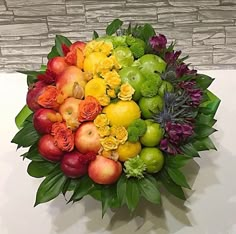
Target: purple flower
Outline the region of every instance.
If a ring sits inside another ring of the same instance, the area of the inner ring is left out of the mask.
[[[190,106],[197,107],[200,105],[202,98],[203,93],[201,89],[197,88],[196,87],[196,82],[194,81],[185,81],[184,83],[184,81],[179,84],[180,88],[184,89],[187,92],[190,97],[191,101],[188,103]]]
[[[175,64],[177,60],[182,52],[180,51],[174,51],[170,52],[166,52],[165,55],[165,60],[167,63],[168,64]]]
[[[154,36],[150,38],[149,42],[151,46],[154,51],[159,52],[163,49],[166,48],[167,41],[166,37],[162,34],[161,34]]]
[[[160,148],[161,150],[170,154],[175,155],[179,153],[180,153],[180,149],[175,145],[174,145],[170,142],[169,141],[167,138],[165,138],[161,140],[160,144]]]
[[[187,67],[189,66],[184,63],[181,64],[179,64],[176,69],[176,74],[177,78],[179,78],[186,74],[194,74],[198,71],[194,70],[191,70]]]

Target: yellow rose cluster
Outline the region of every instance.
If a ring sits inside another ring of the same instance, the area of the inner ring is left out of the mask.
[[[117,126],[115,125],[111,126],[109,125],[109,121],[106,115],[107,114],[100,114],[95,118],[94,123],[97,128],[98,128],[98,132],[101,138],[100,142],[101,142],[102,147],[102,151],[100,153],[104,156],[111,157],[116,152],[114,152],[118,147],[120,144],[124,144],[127,141],[128,137],[128,133],[125,127],[123,126]]]
[[[128,101],[132,99],[132,95],[133,95],[135,91],[129,83],[121,84],[121,79],[119,75],[119,71],[121,67],[116,58],[112,53],[113,51],[113,47],[112,43],[103,41],[98,41],[94,40],[86,44],[85,51],[85,56],[88,58],[94,58],[96,61],[91,71],[93,78],[93,86],[95,86],[94,84],[96,81],[97,86],[105,88],[101,90],[103,90],[98,96],[97,91],[94,95],[102,106],[106,106],[110,104],[111,99],[118,98],[124,101]],[[107,132],[107,128],[105,128],[101,131]]]

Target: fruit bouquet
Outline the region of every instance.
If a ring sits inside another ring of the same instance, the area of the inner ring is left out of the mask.
[[[216,130],[212,127],[216,122],[214,116],[221,101],[207,89],[212,82],[212,78],[189,68],[189,64],[184,62],[188,57],[181,58],[181,51],[174,50],[174,42],[167,46],[167,40],[164,35],[155,33],[153,27],[149,24],[124,27],[122,20],[116,19],[106,27],[106,35],[100,36],[95,30],[92,41],[87,42],[77,41],[73,43],[64,36],[56,35],[55,44],[48,56],[48,63],[38,71],[20,71],[27,75],[28,92],[26,99],[26,104],[16,117],[16,123],[19,129],[12,141],[18,148],[23,147],[28,151],[21,155],[25,159],[30,160],[27,171],[29,175],[38,178],[45,177],[37,191],[35,206],[50,201],[62,193],[68,202],[77,202],[88,194],[101,202],[103,216],[108,208],[116,208],[126,205],[131,212],[135,210],[141,197],[155,204],[160,204],[160,187],[164,186],[169,192],[181,199],[185,199],[184,188],[190,188],[181,169],[187,162],[195,157],[199,157],[199,151],[216,149],[209,136]]]

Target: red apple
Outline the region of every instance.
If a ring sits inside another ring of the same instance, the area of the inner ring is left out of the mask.
[[[55,57],[49,60],[47,64],[47,68],[55,74],[58,75],[62,73],[69,65],[66,62],[64,57],[61,57],[57,56],[59,57]]]
[[[83,52],[85,48],[86,44],[86,43],[81,41],[77,41],[75,42],[69,47],[70,51],[76,50],[78,48]]]
[[[77,84],[83,88],[84,88],[86,84],[87,83],[83,74],[82,70],[75,66],[69,66],[57,77],[56,82],[56,86],[63,94],[64,98],[74,96],[74,90],[76,87]]]
[[[60,161],[64,153],[62,150],[61,150],[55,145],[53,136],[49,134],[45,134],[47,135],[42,136],[39,141],[38,146],[38,150],[40,154],[41,154],[43,158],[49,161],[51,161],[55,162]]]
[[[63,157],[61,163],[61,169],[66,176],[72,178],[76,178],[81,176],[87,173],[88,168],[88,164],[83,162],[80,158],[82,154],[77,151],[72,151],[74,152],[66,153]]]
[[[41,108],[37,101],[39,96],[42,94],[46,86],[45,82],[39,81],[35,83],[29,88],[29,89],[27,93],[26,102],[29,108],[33,111],[35,111]]]
[[[104,156],[97,156],[95,160],[90,163],[88,169],[88,174],[91,179],[95,182],[99,184],[112,184],[116,182],[119,178],[122,172],[122,166],[120,162],[119,161],[115,161],[111,159],[103,157]]]
[[[55,122],[53,122],[49,119],[50,115],[55,115],[55,117],[57,112],[54,112],[56,111],[50,109],[40,108],[34,113],[33,117],[33,121],[34,127],[39,133],[44,134],[49,133],[51,132],[52,124]]]
[[[75,146],[79,152],[84,153],[91,152],[98,153],[98,152],[100,149],[101,148],[100,137],[98,133],[97,128],[93,122],[86,122],[82,124],[81,124],[75,133]]]
[[[63,104],[59,107],[59,111],[62,116],[62,118],[66,121],[67,127],[68,127],[73,130],[75,130],[79,125],[78,116],[79,118],[79,104],[81,100],[77,99],[73,97],[70,97],[66,99]]]

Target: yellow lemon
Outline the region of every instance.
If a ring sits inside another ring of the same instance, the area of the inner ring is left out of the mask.
[[[104,79],[100,78],[95,78],[93,79],[92,79],[86,84],[85,89],[85,97],[89,96],[93,96],[93,97],[97,98],[101,96],[104,96],[106,93],[106,84]]]
[[[133,101],[121,101],[121,100],[115,103],[112,103],[105,107],[103,111],[107,116],[107,117],[109,120],[111,125],[123,126],[127,128],[134,120],[140,118],[141,112],[139,106]]]
[[[96,68],[100,62],[107,58],[107,57],[104,53],[98,52],[94,52],[90,54],[85,58],[84,63],[84,70],[85,72],[89,72],[94,74],[96,70]]]
[[[130,158],[137,156],[140,152],[142,148],[140,142],[137,142],[133,143],[128,141],[123,144],[120,144],[118,147],[117,152],[119,156],[119,160],[123,162]]]

